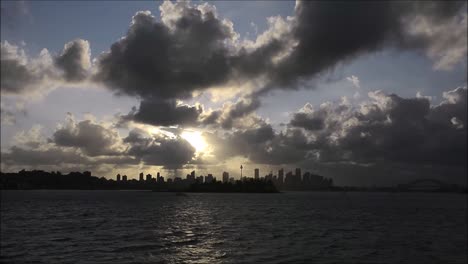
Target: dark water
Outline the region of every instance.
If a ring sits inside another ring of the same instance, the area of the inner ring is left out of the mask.
[[[1,191],[1,263],[8,263],[467,263],[466,194],[399,193],[328,193],[238,194],[189,194],[185,196],[177,196],[173,193],[157,193],[138,191]]]

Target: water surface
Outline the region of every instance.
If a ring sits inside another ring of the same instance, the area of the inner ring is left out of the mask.
[[[213,194],[191,193],[186,196],[178,196],[173,193],[158,193],[141,191],[1,191],[1,262],[6,263],[260,263],[467,263],[467,216],[466,195],[441,193],[369,193],[293,192],[278,194]]]

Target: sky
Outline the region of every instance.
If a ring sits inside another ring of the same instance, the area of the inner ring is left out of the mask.
[[[93,175],[114,178],[117,172],[136,179],[140,172],[155,174],[159,171],[167,177],[183,176],[193,170],[199,175],[211,173],[219,177],[224,170],[236,179],[240,176],[240,165],[244,165],[244,175],[252,176],[255,167],[264,175],[282,168],[288,171],[297,167],[332,179],[338,185],[392,185],[422,178],[433,178],[448,182],[466,185],[467,2],[399,2],[239,1],[92,1],[1,1],[1,171],[17,171],[23,169],[59,170],[63,172],[91,170]]]

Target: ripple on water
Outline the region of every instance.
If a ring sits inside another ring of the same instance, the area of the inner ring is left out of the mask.
[[[368,193],[349,193],[345,196],[338,193],[286,193],[279,195],[271,194],[190,194],[185,197],[178,197],[172,194],[137,192],[63,191],[39,192],[9,191],[2,192],[1,207],[1,248],[0,263],[77,263],[135,263],[466,263],[466,196],[447,194],[410,194],[388,195]]]

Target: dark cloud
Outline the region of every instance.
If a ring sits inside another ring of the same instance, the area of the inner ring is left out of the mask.
[[[64,80],[73,82],[84,80],[88,75],[88,70],[91,66],[90,59],[90,53],[89,42],[81,39],[77,39],[66,44],[61,54],[55,58],[55,65],[59,68],[64,71]]]
[[[315,126],[314,116],[318,115],[322,116],[323,128],[318,131],[309,129],[308,136],[313,139],[310,150],[317,154],[317,160],[324,162],[336,162],[345,161],[361,163],[390,162],[442,165],[466,166],[466,88],[460,88],[444,94],[445,100],[439,105],[431,107],[427,98],[402,98],[394,94],[388,95],[379,91],[370,93],[371,101],[362,105],[358,109],[331,104],[325,104],[317,111],[323,114],[318,114],[309,108],[309,113],[305,114],[304,122],[299,124],[291,121],[290,125],[306,128]]]
[[[73,147],[81,149],[83,153],[89,156],[112,155],[116,155],[120,154],[119,148],[121,143],[121,139],[117,131],[92,122],[91,120],[86,120],[76,123],[71,115],[68,116],[67,123],[55,131],[50,141],[54,143],[58,146],[69,147]]]
[[[41,86],[43,76],[46,76],[47,71],[38,65],[32,65],[28,60],[23,50],[20,48],[5,41],[1,43],[1,80],[1,91],[10,94],[20,93],[28,90],[35,85]]]
[[[90,65],[90,54],[88,41],[80,39],[78,39],[66,44],[61,54],[56,57],[51,56],[47,49],[43,49],[37,57],[29,57],[23,48],[9,43],[5,41],[1,43],[1,91],[7,94],[18,94],[29,95],[50,90],[60,85],[66,85],[70,82],[75,82],[82,81],[87,78]]]
[[[24,165],[31,166],[50,165],[54,165],[59,166],[65,164],[86,164],[91,163],[89,159],[81,155],[74,150],[65,150],[60,148],[40,149],[30,149],[14,146],[9,149],[9,152],[2,152],[2,163],[9,165]]]
[[[350,1],[346,2],[336,1],[299,1],[296,5],[294,27],[282,37],[295,39],[296,43],[289,55],[272,69],[268,71],[271,84],[264,87],[268,89],[281,87],[286,88],[294,87],[299,82],[330,69],[359,55],[371,52],[390,46],[406,49],[418,49],[429,50],[428,56],[445,61],[447,67],[463,59],[466,55],[466,39],[457,33],[459,29],[466,34],[466,14],[453,23],[454,17],[462,11],[466,3],[453,1],[447,2],[363,2]],[[444,32],[430,35],[426,34],[428,26],[445,28]],[[447,50],[458,51],[450,56],[446,54]]]
[[[460,167],[466,166],[466,86],[444,93],[444,101],[438,105],[431,107],[428,98],[403,98],[394,94],[386,94],[379,91],[369,93],[369,101],[355,107],[345,100],[339,103],[325,103],[316,109],[308,104],[293,116],[286,129],[278,133],[267,122],[260,123],[254,128],[237,130],[220,134],[204,133],[209,145],[214,146],[214,155],[222,160],[237,156],[247,157],[251,163],[276,165],[281,164],[295,164],[311,162],[315,164],[344,163],[366,166],[385,163],[406,164],[411,165],[413,169],[417,166]]]
[[[174,100],[146,99],[141,101],[138,109],[134,107],[130,113],[121,117],[122,121],[130,121],[158,126],[170,126],[174,125],[187,126],[196,126],[198,123],[198,118],[203,110],[201,106],[192,106],[184,104],[179,104]]]
[[[228,130],[234,127],[242,127],[246,126],[254,127],[255,125],[252,121],[252,119],[261,123],[264,121],[257,117],[252,115],[254,111],[258,109],[261,104],[258,98],[253,97],[249,96],[250,97],[241,98],[234,104],[229,102],[224,104],[222,108],[203,113],[200,117],[200,125],[205,126],[210,126],[219,127]]]
[[[127,94],[144,98],[151,97],[163,99],[188,98],[195,92],[214,87],[221,87],[233,82],[237,85],[253,82],[245,93],[257,97],[272,89],[295,89],[300,83],[358,56],[387,47],[425,50],[430,58],[438,61],[434,68],[447,69],[466,57],[466,40],[458,34],[466,27],[466,15],[463,11],[464,2],[380,2],[298,1],[293,18],[272,17],[268,19],[270,28],[258,36],[257,41],[237,42],[238,35],[229,20],[219,18],[214,8],[208,4],[195,6],[185,2],[164,2],[161,6],[161,21],[156,20],[149,11],[139,12],[133,17],[131,25],[126,35],[113,45],[109,51],[98,58],[98,69],[95,79],[120,94]],[[220,118],[221,113],[213,111],[204,123],[211,123]],[[438,31],[428,35],[426,29],[437,25]],[[225,128],[230,126],[230,118],[226,117]]]
[[[124,140],[125,144],[129,142],[130,146],[127,152],[128,154],[137,158],[142,161],[147,165],[163,166],[170,169],[179,168],[190,162],[195,155],[195,149],[189,142],[182,138],[178,137],[173,138],[162,135],[145,136],[136,130],[132,130]]]
[[[295,113],[290,123],[292,126],[306,128],[304,129],[311,130],[320,130],[324,128],[324,121],[322,118],[318,117],[313,117],[309,116],[305,113]]]
[[[161,21],[157,21],[148,10],[139,12],[133,17],[131,25],[126,36],[113,44],[109,52],[102,55],[98,61],[98,72],[95,79],[102,82],[119,93],[141,96],[153,96],[161,98],[178,98],[189,97],[194,90],[207,88],[224,82],[230,73],[229,51],[224,42],[232,40],[236,37],[231,24],[218,18],[215,10],[206,5],[194,7],[188,3],[180,2],[175,3],[165,2],[161,5]]]

